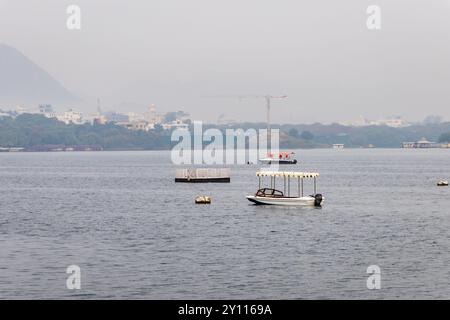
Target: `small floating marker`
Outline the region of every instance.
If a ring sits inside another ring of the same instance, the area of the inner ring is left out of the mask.
[[[438,182],[437,185],[438,186],[448,186],[449,184],[449,182],[447,181],[442,180]]]
[[[198,204],[211,204],[211,198],[208,196],[197,196],[195,199],[195,203]]]

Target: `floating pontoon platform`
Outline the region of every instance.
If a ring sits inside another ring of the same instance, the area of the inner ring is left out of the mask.
[[[180,169],[176,170],[175,182],[196,183],[229,183],[231,179],[230,174],[230,168],[198,168],[196,169]]]

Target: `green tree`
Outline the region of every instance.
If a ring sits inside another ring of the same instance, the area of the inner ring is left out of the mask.
[[[169,112],[165,114],[163,118],[163,122],[165,123],[169,123],[174,121],[177,120],[177,113],[175,112]]]
[[[293,128],[291,128],[288,133],[289,136],[292,137],[297,138],[299,134],[297,129]]]
[[[305,140],[312,140],[314,139],[314,135],[309,131],[303,131],[301,134],[301,138]]]
[[[440,143],[450,143],[450,132],[446,132],[448,133],[444,133],[440,135],[439,140]]]

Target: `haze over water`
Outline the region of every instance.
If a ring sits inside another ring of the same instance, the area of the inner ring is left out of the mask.
[[[174,184],[175,166],[171,165],[169,152],[34,153],[0,154],[0,198],[2,205],[0,217],[0,298],[135,298],[139,299],[240,298],[347,298],[351,299],[388,298],[450,298],[450,252],[449,188],[436,188],[437,179],[449,177],[448,150],[303,150],[296,152],[301,164],[288,170],[320,171],[319,190],[326,198],[323,209],[252,206],[244,197],[257,189],[256,166],[232,166],[232,182],[228,184]],[[66,289],[66,267],[74,263],[81,267],[82,289],[73,291]],[[366,289],[367,267],[374,264],[381,267],[382,290]],[[212,205],[194,205],[194,196],[205,193],[212,197]]]
[[[288,95],[289,99],[274,103],[273,123],[329,123],[356,120],[360,115],[375,120],[393,116],[402,116],[409,121],[420,121],[430,114],[441,115],[445,120],[450,120],[450,98],[448,91],[450,80],[450,2],[446,0],[430,0],[425,7],[420,0],[375,1],[348,0],[344,2],[325,0],[312,2],[253,0],[242,1],[178,0],[136,0],[131,3],[118,0],[39,0],[39,7],[27,0],[0,0],[0,42],[15,48],[51,75],[83,102],[58,105],[60,112],[72,107],[85,112],[94,112],[100,97],[103,109],[124,112],[143,112],[150,104],[155,104],[158,112],[184,110],[194,118],[215,123],[221,115],[226,119],[256,122],[265,121],[264,102],[258,99],[219,98],[224,96],[247,95]],[[67,30],[67,7],[74,4],[81,8],[81,30]],[[375,4],[381,8],[381,30],[367,29],[368,7]],[[23,68],[7,69],[11,72],[0,73],[6,79],[15,78],[23,72]],[[39,99],[33,104],[52,103],[52,99]],[[3,106],[25,103],[18,96],[16,103],[8,103]],[[24,81],[32,79],[34,74],[24,74]]]

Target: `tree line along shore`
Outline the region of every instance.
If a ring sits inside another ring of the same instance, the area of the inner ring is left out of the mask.
[[[0,151],[89,151],[112,150],[170,150],[178,141],[171,141],[171,130],[165,130],[161,127],[157,127],[153,130],[130,130],[114,123],[77,125],[73,124],[66,124],[57,120],[34,114],[23,114],[16,117],[0,117]],[[401,148],[404,141],[417,141],[424,137],[431,141],[447,144],[450,142],[450,122],[445,122],[425,125],[421,124],[400,128],[394,128],[386,126],[365,126],[359,127],[336,124],[298,124],[272,125],[272,128],[280,130],[280,147],[286,149],[309,148],[328,148],[336,144],[343,144],[347,148],[371,147],[376,148]],[[228,129],[262,129],[266,128],[266,123],[241,123],[237,124],[220,125],[205,124],[203,129],[214,128],[224,131]]]

